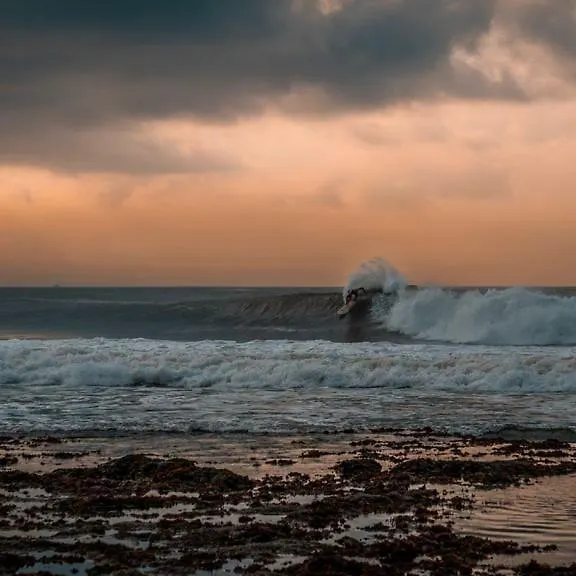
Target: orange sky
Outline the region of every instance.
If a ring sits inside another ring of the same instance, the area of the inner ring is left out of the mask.
[[[375,256],[387,259],[412,282],[463,285],[576,285],[576,96],[568,68],[541,45],[520,39],[511,44],[494,25],[473,54],[455,48],[449,58],[453,73],[466,79],[472,70],[490,87],[505,89],[509,81],[522,90],[525,98],[459,98],[442,95],[361,109],[353,106],[315,117],[303,112],[300,103],[318,95],[292,92],[271,101],[257,113],[225,121],[202,120],[183,114],[119,123],[104,122],[61,144],[70,158],[52,162],[12,162],[0,157],[0,285],[341,285],[360,263]],[[112,88],[100,83],[96,95],[87,84],[81,87],[89,105],[98,98],[111,102]],[[340,10],[355,3],[328,2],[326,10]],[[502,3],[503,19],[510,4]]]
[[[56,173],[40,169],[7,167],[1,169],[3,226],[0,232],[0,282],[4,284],[146,284],[339,285],[361,261],[378,255],[388,259],[413,281],[455,284],[576,284],[576,199],[574,189],[576,137],[563,127],[576,122],[576,105],[563,103],[560,123],[558,105],[464,104],[452,103],[310,122],[271,117],[218,128],[177,121],[145,127],[166,145],[180,149],[193,138],[238,161],[241,169],[219,174],[141,176]]]

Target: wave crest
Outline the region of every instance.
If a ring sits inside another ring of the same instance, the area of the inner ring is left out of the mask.
[[[384,319],[387,329],[397,331],[414,338],[464,344],[519,345],[567,345],[576,344],[576,297],[556,295],[518,287],[506,289],[477,290],[460,293],[446,289],[430,288],[403,293]]]
[[[368,290],[379,290],[389,293],[395,293],[406,286],[406,281],[398,271],[392,265],[382,258],[377,257],[366,261],[361,264],[358,269],[349,276],[347,283],[343,291],[344,296],[348,290],[362,287]]]

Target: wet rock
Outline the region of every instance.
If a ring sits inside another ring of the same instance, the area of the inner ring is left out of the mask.
[[[160,508],[168,506],[171,503],[169,499],[158,497],[119,497],[102,495],[98,496],[81,498],[68,498],[59,502],[54,505],[53,510],[66,514],[73,514],[78,516],[120,514],[127,510],[147,510],[153,508]]]
[[[494,448],[493,453],[503,455],[513,455],[520,454],[542,458],[546,457],[551,458],[568,457],[572,448],[570,443],[556,439],[551,438],[543,441],[517,440],[500,447]]]
[[[183,555],[177,563],[188,568],[193,568],[212,571],[221,568],[224,563],[224,559],[218,557],[217,553],[209,552],[190,552]]]
[[[528,563],[518,567],[516,573],[521,576],[576,576],[576,563],[571,564],[570,566],[560,567],[552,567],[546,564],[541,564],[535,560],[533,560]]]
[[[428,458],[420,458],[399,463],[390,472],[391,476],[408,476],[414,481],[425,481],[448,484],[452,482],[461,480],[485,487],[504,487],[514,485],[519,485],[527,479],[545,476],[567,474],[576,472],[576,463],[561,463],[553,465],[539,464],[526,460],[484,462],[473,460],[435,460]]]
[[[34,558],[11,553],[0,552],[0,574],[5,573],[12,573],[29,564],[34,564]]]
[[[84,453],[72,452],[61,451],[59,452],[55,452],[49,455],[53,458],[61,460],[69,460],[77,458],[80,458],[87,455],[89,453],[83,452]]]
[[[381,575],[382,572],[380,568],[356,560],[348,559],[333,551],[326,550],[315,554],[310,558],[301,564],[286,568],[277,572],[279,574],[294,576],[316,576],[320,574],[335,576],[364,576]]]
[[[345,460],[338,464],[335,468],[344,479],[355,479],[360,480],[370,478],[380,473],[382,469],[381,465],[376,460],[367,458],[354,458],[356,459]]]
[[[43,480],[42,476],[40,475],[24,472],[17,470],[10,471],[0,471],[0,485],[10,488],[19,489],[25,487],[32,487],[37,488],[42,486]]]
[[[0,468],[12,466],[18,462],[18,457],[10,455],[6,455],[8,456],[1,456],[0,459]]]
[[[424,436],[415,439],[406,435],[401,439],[343,441],[345,453],[332,445],[330,456],[345,459],[333,470],[314,463],[312,476],[287,470],[253,480],[223,469],[200,466],[188,458],[156,458],[134,454],[89,468],[72,468],[77,463],[57,461],[58,471],[42,474],[27,474],[16,471],[0,471],[0,483],[14,492],[0,498],[1,513],[7,518],[3,529],[24,531],[25,537],[0,537],[0,576],[15,573],[30,554],[49,551],[61,558],[87,558],[93,566],[86,570],[87,576],[98,574],[130,575],[140,573],[182,575],[226,569],[235,573],[270,574],[273,562],[275,575],[352,574],[403,576],[407,574],[449,575],[503,575],[503,571],[489,566],[499,555],[536,554],[553,549],[464,535],[447,518],[456,511],[469,509],[476,501],[461,491],[427,489],[426,482],[472,482],[486,489],[513,484],[544,475],[570,473],[572,463],[539,463],[524,457],[533,446],[505,460],[479,462],[477,458],[461,459],[473,440],[439,442],[436,435],[431,448]],[[531,561],[506,572],[526,576],[576,574],[572,567],[554,568]],[[43,501],[18,515],[12,503],[18,499]],[[382,471],[381,460],[402,461],[390,470]],[[28,492],[21,491],[26,487],[46,488],[50,494]],[[3,559],[14,564],[12,569],[5,569]],[[329,453],[311,451],[313,458]],[[419,452],[432,455],[428,458],[419,457]],[[546,450],[560,449],[551,443]],[[446,460],[453,453],[460,459]],[[45,529],[48,535],[33,533]]]
[[[9,485],[40,487],[53,492],[78,493],[85,494],[91,490],[115,491],[143,493],[153,489],[189,492],[212,492],[217,493],[241,491],[252,488],[255,483],[248,478],[225,469],[204,467],[197,466],[195,462],[181,458],[166,460],[152,458],[142,455],[130,455],[109,462],[94,468],[63,468],[43,475],[20,472],[0,472],[0,484]]]
[[[312,450],[305,451],[299,456],[302,458],[319,458],[326,455],[329,455],[330,453],[325,451],[321,451],[316,449],[312,449]]]
[[[29,440],[28,443],[31,446],[38,446],[42,444],[62,444],[65,440],[61,438],[53,436],[41,436]]]

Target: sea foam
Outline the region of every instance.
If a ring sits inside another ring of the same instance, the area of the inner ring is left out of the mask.
[[[387,328],[415,338],[454,343],[474,343],[496,345],[576,345],[576,297],[549,294],[539,291],[517,287],[507,289],[477,290],[462,292],[438,288],[422,288],[416,291],[407,291],[402,293],[393,307],[382,315],[382,320]]]
[[[291,431],[373,426],[419,427],[425,425],[456,430],[480,429],[487,426],[544,423],[569,426],[576,421],[576,350],[572,348],[496,348],[484,346],[418,345],[395,345],[388,343],[341,344],[326,342],[257,341],[245,343],[214,341],[183,343],[142,340],[114,340],[96,339],[60,341],[7,341],[0,344],[0,420],[4,432],[51,430],[73,431],[99,429],[124,430],[186,430],[190,428],[223,431]]]

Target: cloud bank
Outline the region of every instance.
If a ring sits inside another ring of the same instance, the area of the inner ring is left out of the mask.
[[[474,55],[482,40],[497,25],[506,26],[527,41],[545,45],[566,63],[576,56],[576,30],[573,1],[423,0],[241,0],[102,0],[92,3],[73,0],[5,0],[0,9],[0,78],[0,163],[48,165],[60,170],[81,170],[103,172],[173,172],[229,169],[232,162],[206,150],[183,156],[167,148],[153,150],[131,133],[140,122],[185,117],[207,122],[229,122],[276,106],[288,114],[322,115],[376,108],[400,102],[443,97],[523,99],[526,91],[508,75],[495,81],[473,67],[456,69],[452,59],[455,49]],[[116,142],[113,135],[120,127],[125,135]]]

